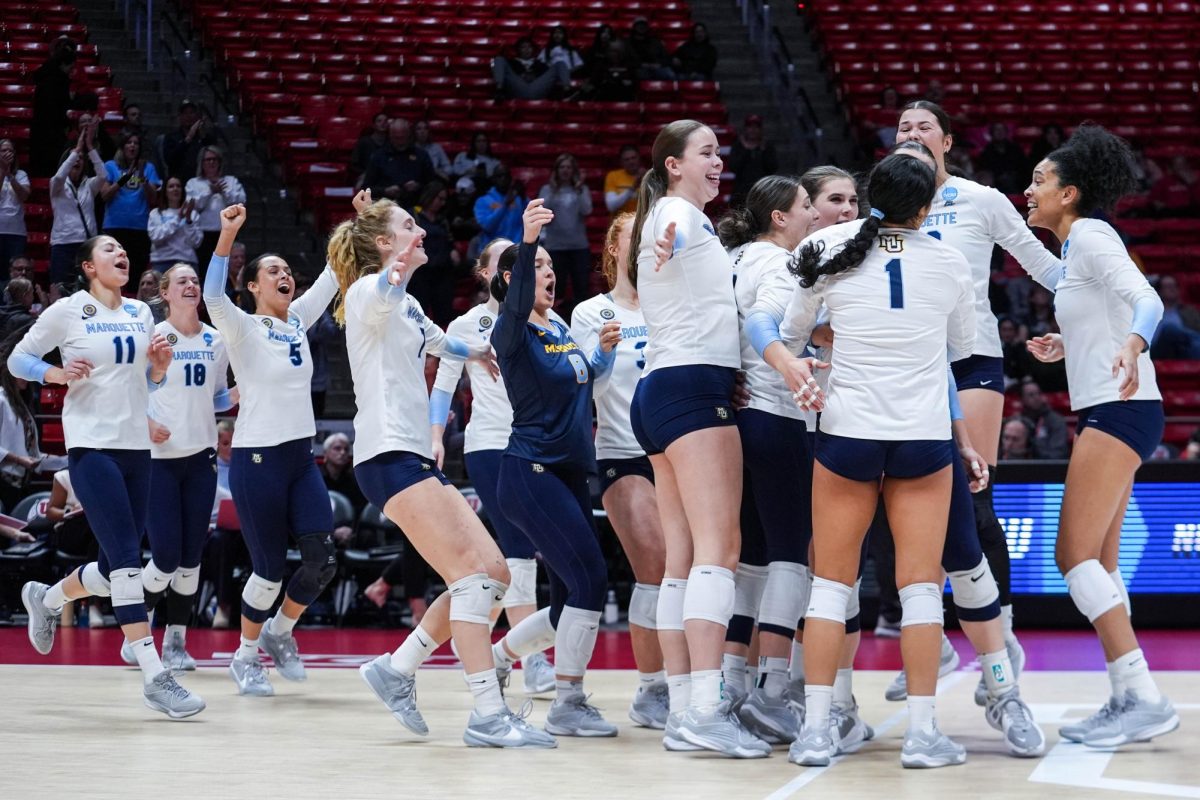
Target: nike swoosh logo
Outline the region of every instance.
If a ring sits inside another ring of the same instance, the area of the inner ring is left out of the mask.
[[[970,578],[971,582],[977,582],[982,579],[983,575],[978,575],[980,576],[973,576]]]
[[[986,386],[993,382],[992,380],[989,380],[985,381],[980,381],[980,386]]]
[[[140,576],[140,572],[134,571],[127,574],[126,576],[128,579],[132,579],[136,578]]]
[[[427,647],[429,643],[425,641],[419,634],[415,634],[416,637],[419,643],[422,647]]]
[[[480,588],[485,591],[490,591],[492,587],[488,584],[485,584]]]

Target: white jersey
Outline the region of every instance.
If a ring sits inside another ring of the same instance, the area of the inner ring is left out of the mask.
[[[156,326],[156,332],[164,336],[172,346],[173,360],[168,370],[166,384],[150,395],[148,416],[169,429],[171,434],[167,442],[151,445],[152,457],[164,459],[183,458],[216,446],[216,432],[214,397],[227,389],[228,358],[221,336],[214,328],[204,324],[195,336],[185,336],[166,320]]]
[[[222,335],[239,388],[240,408],[232,445],[237,448],[268,447],[315,436],[315,421],[310,397],[313,366],[306,330],[317,322],[337,292],[337,282],[331,270],[327,267],[303,296],[290,303],[287,322],[271,316],[250,314],[240,309],[223,293],[215,297],[205,293],[204,299],[214,326]]]
[[[1134,304],[1145,297],[1157,304],[1161,320],[1161,300],[1130,258],[1119,236],[1107,222],[1081,218],[1072,224],[1067,240],[1063,244],[1063,270],[1055,300],[1055,312],[1062,333],[1069,390],[1072,410],[1086,409],[1096,404],[1119,401],[1119,386],[1125,374],[1112,375],[1112,362],[1131,331]],[[1150,354],[1147,350],[1138,357],[1139,387],[1131,400],[1162,400]]]
[[[995,189],[965,179],[952,176],[939,186],[922,231],[953,246],[964,255],[974,284],[976,328],[976,340],[972,354],[1001,358],[1003,353],[999,337],[997,320],[991,309],[988,290],[990,281],[993,246],[998,245],[1011,254],[1034,279],[1053,292],[1061,271],[1062,264],[1034,235],[1008,198]]]
[[[379,273],[359,278],[350,288],[344,300],[347,348],[358,409],[354,419],[355,439],[354,457],[356,465],[385,452],[410,452],[429,459],[433,457],[428,395],[424,369],[426,355],[444,355],[447,337],[444,331],[425,316],[418,301],[398,287],[383,287]]]
[[[15,348],[9,360],[9,369],[15,374],[22,374],[21,362],[39,359],[55,348],[59,348],[64,364],[75,359],[87,359],[94,365],[89,377],[68,383],[62,415],[66,448],[150,450],[150,443],[146,415],[149,399],[147,376],[147,352],[154,329],[152,312],[146,304],[134,299],[123,298],[120,306],[111,310],[86,291],[79,291],[47,308]]]
[[[784,378],[761,357],[752,345],[745,326],[746,320],[752,313],[763,312],[776,321],[781,321],[798,286],[798,280],[787,269],[792,252],[769,242],[752,242],[729,251],[734,273],[735,290],[741,333],[741,367],[746,373],[745,389],[750,393],[749,408],[805,422],[811,430],[815,430],[816,413],[802,410],[793,399]]]
[[[780,332],[789,348],[798,353],[805,346],[823,301],[827,307],[835,334],[827,400],[819,422],[820,431],[849,438],[890,441],[951,439],[951,428],[947,405],[947,361],[969,356],[975,337],[972,282],[963,257],[956,249],[912,229],[883,228],[863,263],[845,272],[819,279],[812,289],[797,289]],[[825,260],[860,230],[861,220],[828,227],[806,240],[825,242]]]
[[[609,293],[605,293],[591,298],[577,305],[572,314],[571,335],[589,361],[598,346],[602,326],[611,321],[620,322],[621,336],[611,368],[594,382],[593,395],[597,413],[597,429],[595,438],[596,458],[601,459],[629,459],[644,456],[644,452],[633,433],[630,412],[634,392],[645,366],[644,355],[647,344],[647,328],[641,309],[632,309],[616,304]]]
[[[637,285],[640,302],[649,333],[649,342],[645,350],[646,374],[661,368],[685,365],[707,365],[738,368],[741,361],[733,283],[728,258],[709,219],[691,204],[678,196],[659,199],[648,215],[642,229],[638,256]],[[655,272],[654,243],[672,221],[676,223],[675,249],[672,258]]]

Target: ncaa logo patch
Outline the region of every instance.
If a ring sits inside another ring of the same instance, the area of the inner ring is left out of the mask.
[[[490,328],[493,324],[493,319],[489,316],[484,316],[479,320],[479,325],[482,330],[486,330]]]
[[[956,187],[945,187],[941,194],[944,205],[949,206],[953,205],[959,193]]]
[[[724,421],[729,419],[729,409],[725,407],[716,407],[715,410],[718,418]]]
[[[605,308],[600,311],[600,317],[604,320],[611,320],[615,318],[615,313],[613,310]]]
[[[169,344],[173,346],[178,343],[178,336],[174,333],[169,333],[166,338]]]
[[[138,315],[138,309],[136,305],[130,304],[126,304],[122,306],[123,310],[131,316],[136,318]]]
[[[82,309],[85,318],[95,316],[97,312],[97,309],[95,305],[89,303],[84,305]]]
[[[202,338],[206,346],[211,348],[214,340],[212,335],[209,333],[205,333]]]

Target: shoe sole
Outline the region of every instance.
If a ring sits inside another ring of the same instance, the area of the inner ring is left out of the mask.
[[[1141,731],[1132,736],[1123,734],[1106,739],[1093,741],[1082,741],[1087,747],[1102,748],[1116,747],[1130,743],[1150,742],[1153,738],[1172,732],[1178,728],[1180,723],[1178,715],[1174,714],[1171,718],[1147,730]]]
[[[656,730],[665,730],[666,724],[665,720],[660,722],[649,716],[631,707],[628,716],[638,726]]]
[[[463,740],[467,746],[472,747],[502,749],[553,749],[557,748],[557,742],[550,744],[540,744],[526,740],[519,744],[503,742],[494,742],[475,734],[468,730],[464,733]]]
[[[151,709],[164,714],[169,718],[175,720],[184,719],[197,714],[206,709],[206,704],[202,702],[199,708],[181,712],[151,701],[147,698],[144,698],[144,705]]]
[[[703,750],[714,752],[729,757],[747,759],[768,757],[771,752],[758,749],[750,749],[742,747],[731,748],[716,746],[704,739],[704,737],[693,734],[685,729],[680,729],[679,738]]]
[[[35,616],[32,610],[33,599],[29,596],[32,590],[30,583],[22,587],[21,597],[22,602],[31,621]],[[27,622],[27,635],[29,640],[35,651],[42,655],[47,655],[53,650],[53,637],[51,640],[50,647],[45,650],[41,649],[36,642],[33,632]]]
[[[679,738],[668,738],[664,736],[663,743],[664,749],[671,752],[697,752],[702,751],[705,749],[694,745]]]
[[[360,676],[381,702],[389,709],[389,713],[408,730],[413,733],[420,736],[424,736],[428,735],[428,729],[427,724],[423,729],[415,727],[405,720],[401,714],[391,710],[380,687],[376,686],[373,680],[373,672],[370,668],[370,663],[360,665],[359,670]],[[497,745],[478,745],[481,746],[499,746]]]
[[[594,731],[582,729],[576,729],[576,730],[560,727],[547,722],[543,727],[546,732],[555,736],[563,736],[583,738],[610,738],[618,736],[618,730],[614,728],[612,731]]]
[[[556,688],[556,683],[552,681],[550,683],[539,686],[531,686],[527,683],[524,684],[524,693],[527,695],[537,695],[544,694],[553,690]]]
[[[831,762],[831,758],[826,752],[804,751],[796,755],[789,754],[789,762],[802,766],[811,767],[823,767],[828,766]]]
[[[931,769],[964,764],[966,760],[965,755],[960,758],[956,756],[954,759],[934,758],[923,755],[915,755],[909,756],[901,755],[901,761],[902,767],[909,769]]]
[[[848,755],[856,753],[866,744],[869,739],[864,732],[861,737],[855,739],[852,735],[849,739],[840,740],[837,750],[838,755]]]
[[[269,692],[246,691],[234,673],[231,665],[229,672],[237,687],[239,696],[256,697],[267,697],[274,696],[274,689],[268,684]]]
[[[1060,738],[1073,743],[1082,743],[1087,734],[1086,733],[1074,734],[1064,733],[1063,729],[1059,729],[1058,734]]]

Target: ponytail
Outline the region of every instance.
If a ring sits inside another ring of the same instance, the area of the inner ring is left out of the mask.
[[[499,303],[503,304],[509,287],[508,282],[504,277],[505,272],[511,272],[515,265],[520,248],[520,244],[512,244],[503,250],[497,260],[496,271],[489,284],[489,290],[491,294]]]
[[[810,242],[803,245],[793,263],[789,265],[789,270],[799,278],[800,285],[805,288],[811,288],[820,277],[841,273],[859,265],[868,254],[880,227],[880,219],[874,214],[865,220],[857,234],[845,244],[841,250],[822,264],[821,259],[825,249],[824,242]]]
[[[390,231],[392,209],[398,208],[392,200],[382,199],[367,206],[353,219],[344,221],[336,227],[330,237],[327,249],[327,260],[338,282],[339,290],[334,312],[335,319],[340,325],[345,326],[344,300],[349,288],[362,276],[382,269],[382,261],[376,241],[377,237],[387,237]]]
[[[769,175],[758,180],[750,189],[743,204],[729,212],[718,224],[718,234],[724,247],[731,249],[756,240],[771,231],[772,215],[775,211],[789,211],[796,201],[798,193],[802,187],[801,180],[793,176]]]

